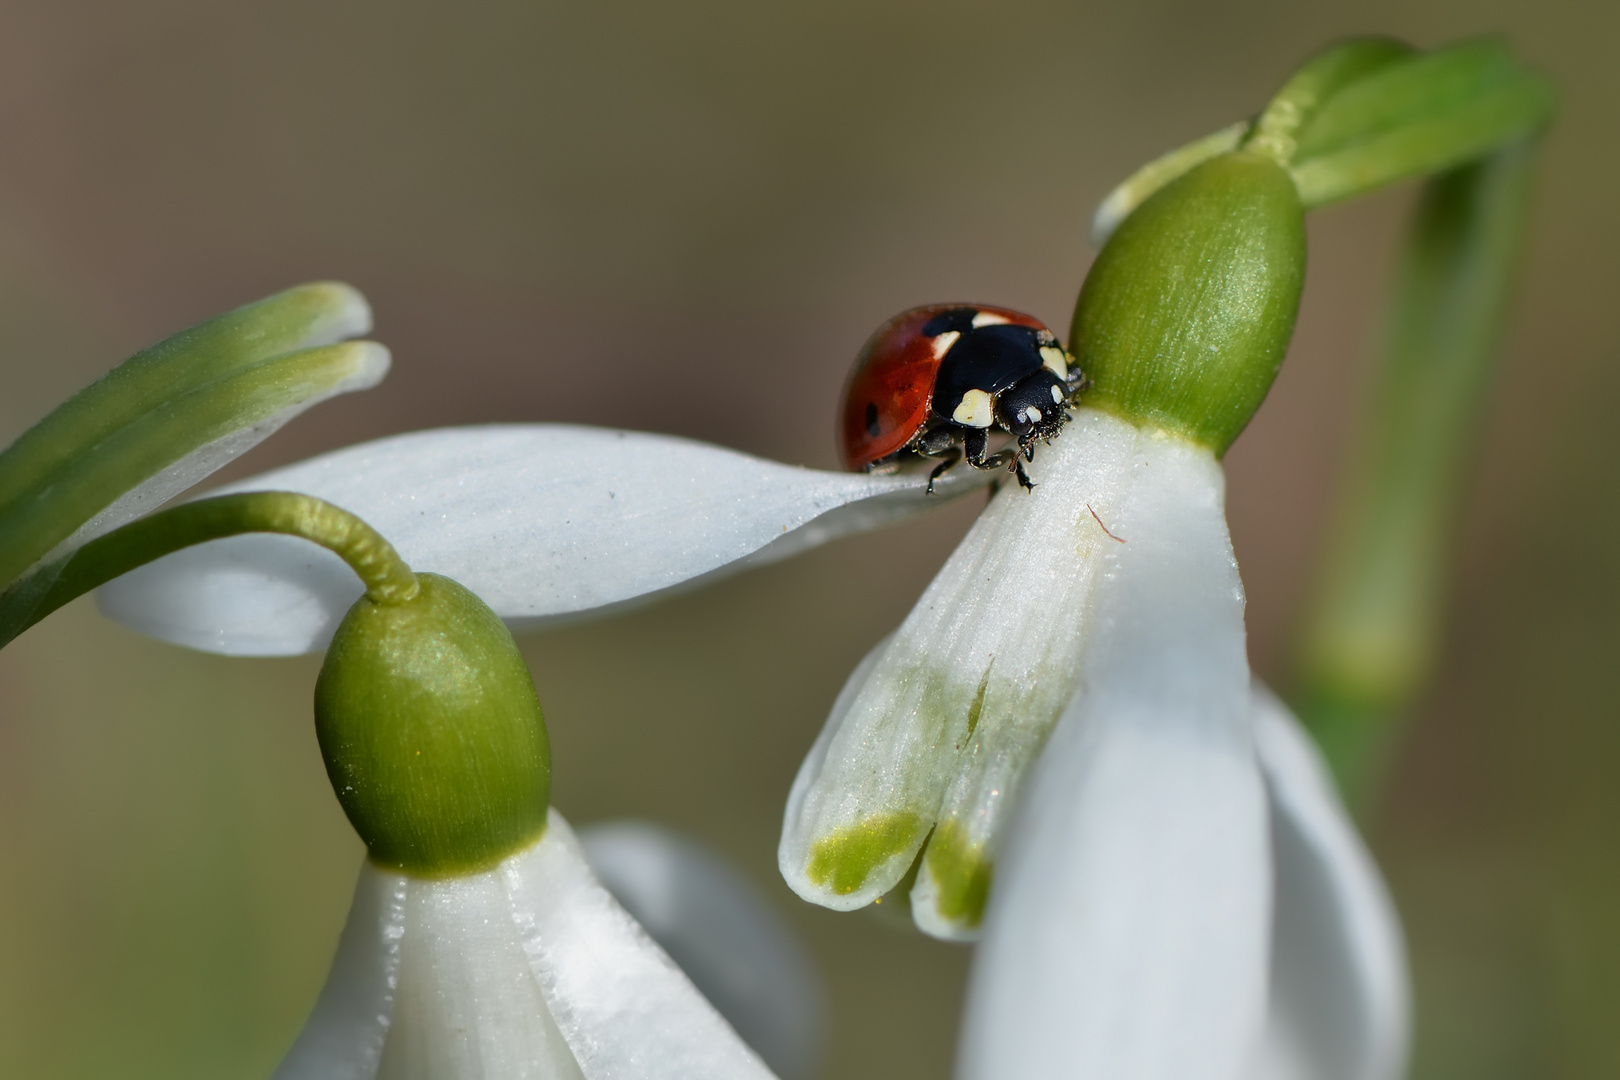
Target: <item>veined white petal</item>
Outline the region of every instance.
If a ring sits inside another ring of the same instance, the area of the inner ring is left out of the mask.
[[[348,920],[342,933],[328,980],[304,1029],[274,1075],[272,1080],[370,1080],[375,1076],[393,1013],[400,963],[400,943],[405,931],[407,878],[375,869],[369,862],[362,866]]]
[[[1018,786],[1076,686],[1092,590],[1125,529],[1118,515],[1163,442],[1112,416],[1083,408],[1050,447],[1041,447],[1031,471],[1037,486],[1028,493],[1009,486],[995,497],[867,673],[856,673],[800,773],[787,811],[779,857],[786,881],[804,898],[843,911],[869,903],[899,882],[933,828],[911,901],[919,927],[937,936],[962,939],[975,933],[1000,833]]]
[[[1404,946],[1397,915],[1376,867],[1345,812],[1319,752],[1291,714],[1264,686],[1254,685],[1255,741],[1269,791],[1276,881],[1269,1018],[1259,1060],[1250,1074],[1260,1080],[1396,1080],[1405,1073],[1409,1036],[1410,994]]]
[[[449,575],[475,592],[512,626],[519,629],[639,599],[721,573],[780,559],[842,535],[890,523],[989,481],[975,469],[954,469],[925,497],[926,475],[874,475],[816,471],[772,462],[718,447],[667,436],[565,425],[492,425],[412,433],[354,446],[219,489],[296,491],[321,497],[358,515],[389,539],[414,569]],[[97,594],[104,614],[140,632],[203,650],[235,655],[289,655],[321,649],[362,587],[337,557],[293,537],[254,535],[216,541],[168,556],[111,583]]]
[[[460,1080],[769,1080],[771,1074],[684,976],[592,876],[565,821],[553,810],[543,839],[489,871],[457,878],[424,881],[365,866],[327,987],[275,1080],[355,1080],[456,1077]]]
[[[509,859],[499,870],[458,878],[409,882],[406,893],[405,931],[393,1014],[376,1075],[378,1080],[583,1080],[584,1072],[554,1018],[556,1010],[524,946],[521,930],[524,913],[521,901],[509,895],[503,871],[522,855]]]
[[[577,843],[561,817],[553,809],[545,840],[503,864],[500,871],[512,900],[527,950],[559,1026],[589,1080],[769,1080],[771,1073],[678,968],[592,876]]]
[[[1231,1080],[1241,1075],[1264,1021],[1271,890],[1266,802],[1252,744],[1242,591],[1223,516],[1221,468],[1208,453],[1167,438],[1138,459],[1139,477],[1109,523],[1128,543],[1108,547],[1083,661],[1081,690],[1062,716],[1034,770],[993,891],[970,983],[959,1070],[966,1080],[1105,1078],[1112,1080]]]
[[[815,1074],[821,1055],[825,1023],[824,992],[812,958],[779,913],[751,882],[714,850],[672,830],[648,822],[622,821],[585,826],[577,833],[593,873],[782,1080],[807,1080]]]

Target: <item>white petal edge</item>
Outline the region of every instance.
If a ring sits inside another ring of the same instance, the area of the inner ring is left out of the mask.
[[[1097,589],[1094,627],[1084,655],[1081,689],[1055,729],[1035,768],[995,882],[970,982],[958,1074],[964,1080],[1106,1077],[1110,1080],[1232,1080],[1243,1073],[1264,1020],[1272,884],[1265,798],[1252,744],[1241,590],[1222,509],[1223,477],[1209,454],[1175,443],[1154,461],[1117,514],[1126,542],[1108,555],[1115,564]]]
[[[825,1034],[826,995],[812,958],[774,905],[722,855],[691,838],[660,825],[634,820],[597,823],[579,829],[577,834],[592,870],[601,882],[675,962],[740,1035],[783,1080],[809,1080],[817,1073]]]
[[[1342,805],[1332,779],[1316,747],[1286,707],[1263,686],[1255,684],[1253,706],[1257,749],[1270,796],[1276,881],[1270,1008],[1266,1033],[1253,1075],[1258,1080],[1395,1080],[1405,1074],[1410,1034],[1410,987],[1404,944],[1396,911],[1376,867]]]
[[[780,464],[707,444],[667,436],[567,425],[490,425],[418,432],[361,444],[228,486],[217,491],[284,490],[313,494],[352,511],[388,538],[415,570],[443,573],[471,589],[516,630],[621,605],[752,565],[774,561],[845,534],[878,527],[988,483],[990,475],[970,469],[953,469],[927,497],[925,474],[878,475],[825,472]],[[216,541],[170,555],[111,583],[97,593],[102,613],[141,633],[206,651],[247,656],[293,655],[322,649],[362,588],[337,557],[296,538],[256,535]]]
[[[471,1078],[584,1076],[585,1080],[770,1080],[772,1074],[662,950],[595,879],[567,822],[553,809],[543,839],[485,873],[440,880],[411,879],[365,864],[328,983],[274,1080],[369,1080],[373,1077],[413,1076],[437,1066]],[[550,1030],[567,1043],[560,1059],[548,1041]]]

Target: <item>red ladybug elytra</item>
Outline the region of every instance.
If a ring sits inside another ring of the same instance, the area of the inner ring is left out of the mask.
[[[959,304],[923,306],[905,311],[880,327],[863,347],[845,387],[839,441],[846,466],[854,472],[889,467],[911,456],[941,460],[929,478],[929,492],[936,478],[963,459],[980,470],[1006,466],[1026,489],[1032,487],[1020,459],[1032,461],[1035,440],[1050,441],[1068,420],[1068,400],[1084,386],[1083,376],[1050,330],[1031,316],[1002,308]],[[1017,444],[987,456],[989,434],[997,427],[1011,434]]]

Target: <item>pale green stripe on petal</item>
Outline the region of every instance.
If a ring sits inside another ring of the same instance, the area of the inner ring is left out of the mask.
[[[1028,783],[1016,832],[1000,865],[971,979],[958,1073],[962,1080],[1069,1080],[1080,1075],[1138,1080],[1239,1080],[1264,1022],[1272,886],[1265,797],[1252,743],[1242,590],[1224,519],[1221,470],[1210,454],[1167,438],[1147,451],[1128,503],[1117,510],[1126,544],[1108,548],[1108,568],[1097,588],[1079,695],[1060,719]]]
[[[963,909],[946,923],[976,924],[981,865],[995,857],[989,843],[1051,724],[1072,694],[1097,556],[1111,544],[1104,527],[1128,478],[1137,429],[1108,415],[1081,409],[1059,438],[1036,453],[1033,493],[1007,487],[997,495],[866,674],[856,672],[800,774],[789,803],[778,857],[787,881],[803,897],[842,911],[870,903],[901,880],[943,808],[947,825],[934,841],[954,838],[957,850],[924,863],[918,879],[924,890],[940,886],[946,910]],[[959,936],[959,930],[920,918],[920,925],[943,936]]]
[[[982,486],[992,477],[972,469],[955,470],[927,497],[925,473],[887,476],[806,470],[675,437],[566,425],[490,425],[413,433],[361,444],[228,486],[221,491],[288,490],[317,496],[356,513],[388,538],[411,567],[451,577],[469,587],[515,630],[598,611],[783,557],[819,543],[934,507],[947,497]],[[138,631],[195,648],[235,655],[289,655],[322,649],[359,590],[340,561],[286,537],[253,536],[213,542],[161,559],[104,587],[99,594],[102,612]]]

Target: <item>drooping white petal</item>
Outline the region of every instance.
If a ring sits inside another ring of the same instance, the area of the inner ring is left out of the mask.
[[[1009,486],[996,496],[883,651],[850,680],[820,739],[799,773],[786,815],[779,857],[786,881],[806,899],[843,911],[869,903],[899,882],[933,828],[911,897],[916,923],[934,936],[961,939],[975,934],[1003,826],[1025,774],[1076,685],[1094,588],[1110,550],[1121,546],[1119,512],[1162,441],[1113,416],[1083,408],[1048,448],[1042,445],[1030,470],[1038,485],[1028,493]]]
[[[1223,516],[1221,469],[1208,453],[1165,438],[1157,450],[1145,446],[1128,499],[1113,510],[1109,526],[1129,542],[1108,548],[1083,661],[1081,690],[1059,721],[1032,775],[997,877],[970,985],[958,1075],[971,1080],[1107,1077],[1111,1080],[1231,1080],[1241,1075],[1264,1019],[1271,891],[1265,798],[1252,744],[1241,588]]]
[[[1276,882],[1269,1015],[1259,1060],[1250,1074],[1258,1080],[1396,1080],[1405,1073],[1409,1035],[1410,994],[1404,947],[1397,915],[1373,861],[1346,814],[1319,753],[1293,716],[1267,689],[1254,686],[1255,738],[1269,793]]]
[[[277,1074],[277,1080],[356,1080],[455,1077],[459,1080],[769,1080],[771,1074],[678,969],[592,876],[564,819],[553,810],[543,839],[485,873],[440,880],[412,879],[365,866],[333,970],[305,1030]]]
[[[553,810],[546,840],[501,867],[529,956],[541,978],[557,1021],[589,1080],[763,1080],[772,1074],[672,962],[594,878],[567,826]]]
[[[329,978],[305,1027],[272,1080],[368,1080],[375,1076],[392,1017],[400,964],[400,943],[405,931],[407,878],[379,871],[368,863],[362,867],[347,923],[341,935]]]
[[[811,957],[781,916],[757,888],[717,852],[674,831],[648,822],[624,821],[585,826],[578,834],[589,864],[600,881],[680,967],[705,996],[783,1080],[810,1080],[821,1058],[825,1011],[823,988]]]
[[[474,591],[515,629],[635,600],[712,575],[785,557],[844,534],[880,526],[988,482],[986,473],[955,469],[925,497],[925,475],[866,475],[808,470],[674,437],[565,425],[492,425],[419,432],[357,445],[220,489],[296,491],[324,498],[360,516],[390,540],[414,569],[448,575]],[[191,647],[233,655],[289,655],[321,649],[362,588],[337,557],[294,538],[256,535],[220,540],[168,556],[109,584],[98,593],[102,612],[137,631]]]

